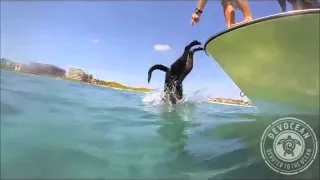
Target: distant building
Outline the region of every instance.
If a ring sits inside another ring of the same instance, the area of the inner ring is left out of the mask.
[[[15,68],[16,71],[20,71],[22,66],[21,64],[17,64],[16,63]]]
[[[74,68],[70,68],[67,73],[66,76],[67,74],[67,78],[75,80],[83,81],[85,74],[85,73],[82,69]]]
[[[91,82],[93,84],[97,84],[97,79],[92,79]]]

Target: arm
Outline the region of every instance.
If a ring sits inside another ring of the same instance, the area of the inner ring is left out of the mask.
[[[202,12],[203,10],[206,5],[208,0],[198,0],[197,9],[201,10]]]
[[[279,5],[281,6],[282,12],[286,12],[287,11],[286,0],[278,0]]]
[[[191,25],[194,25],[195,23],[199,22],[200,18],[201,15],[206,4],[208,0],[198,0],[198,2],[197,7],[195,11],[192,15],[191,21]]]

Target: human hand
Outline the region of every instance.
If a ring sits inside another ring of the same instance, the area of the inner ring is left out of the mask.
[[[191,24],[192,26],[198,22],[199,22],[201,15],[196,13],[193,13],[192,16],[191,20]]]

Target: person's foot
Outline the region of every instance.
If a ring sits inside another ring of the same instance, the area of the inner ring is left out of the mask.
[[[240,25],[241,24],[242,24],[252,21],[252,17],[250,17],[243,20],[244,21],[237,23],[233,24],[232,23],[230,27],[227,28],[229,28]]]
[[[246,17],[243,22],[248,22],[252,21],[253,18],[251,17]]]
[[[231,28],[239,25],[245,22],[240,22],[238,23],[232,24],[227,28]]]
[[[243,21],[242,22],[236,23],[231,25],[231,27],[237,26],[242,24],[246,22]]]

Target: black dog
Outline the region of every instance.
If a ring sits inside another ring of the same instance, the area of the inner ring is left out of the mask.
[[[149,83],[151,79],[152,73],[154,70],[160,70],[166,72],[165,78],[164,91],[165,95],[163,99],[165,101],[173,103],[171,104],[176,104],[177,102],[183,98],[183,92],[182,83],[185,78],[191,71],[193,67],[193,56],[196,51],[205,50],[201,47],[196,48],[192,50],[191,49],[192,47],[197,45],[201,45],[200,41],[195,40],[185,47],[185,49],[183,55],[172,64],[170,68],[160,64],[155,65],[150,68],[148,72],[148,83]]]

